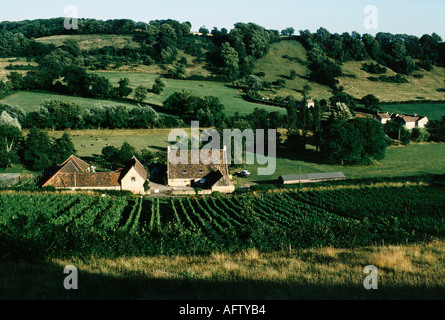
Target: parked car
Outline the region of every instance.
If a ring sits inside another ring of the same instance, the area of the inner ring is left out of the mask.
[[[237,175],[239,177],[247,178],[249,177],[251,173],[247,170],[244,170],[242,171],[237,172],[236,176]]]

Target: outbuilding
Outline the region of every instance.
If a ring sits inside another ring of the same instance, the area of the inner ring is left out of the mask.
[[[282,175],[278,179],[281,184],[289,184],[310,183],[328,181],[342,180],[346,179],[345,175],[341,172],[332,172],[330,173],[312,173],[308,174]]]

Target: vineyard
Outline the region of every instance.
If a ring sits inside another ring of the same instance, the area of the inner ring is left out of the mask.
[[[342,247],[357,247],[383,243],[387,244],[429,240],[445,236],[445,189],[423,186],[405,186],[401,187],[369,187],[270,194],[260,196],[246,195],[227,197],[152,198],[82,195],[78,194],[58,194],[29,193],[0,194],[0,240],[2,244],[1,258],[39,258],[96,255],[111,257],[123,255],[190,254],[204,254],[217,251],[233,252],[254,247],[262,251],[325,246]]]

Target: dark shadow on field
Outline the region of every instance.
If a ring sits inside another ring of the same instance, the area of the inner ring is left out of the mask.
[[[161,151],[163,152],[167,152],[167,147],[163,147],[152,145],[150,146],[148,146],[148,148]],[[168,141],[166,142],[172,145],[175,143],[171,142],[168,142]]]
[[[290,76],[281,74],[277,76],[279,76],[279,77],[284,79],[287,80],[293,80]]]
[[[301,161],[314,163],[321,164],[326,164],[321,154],[315,150],[314,149],[298,150],[294,149],[291,151],[283,150],[283,149],[277,151],[277,158],[282,159],[296,160]]]
[[[240,279],[235,275],[228,279],[218,279],[212,280],[200,279],[198,275],[184,270],[183,274],[179,275],[180,279],[162,278],[153,279],[139,274],[128,274],[118,277],[86,272],[78,269],[78,290],[65,290],[63,283],[68,274],[64,274],[64,266],[48,262],[26,263],[22,262],[0,263],[0,299],[5,300],[142,300],[179,300],[183,301],[198,300],[333,300],[341,299],[346,300],[399,300],[404,299],[433,300],[445,298],[445,286],[424,286],[420,287],[388,285],[384,283],[380,283],[378,290],[365,290],[362,282],[355,285],[319,285],[309,284],[302,280],[273,281]],[[168,312],[177,313],[180,307],[170,303]],[[162,304],[157,303],[152,306],[158,309]],[[273,314],[271,309],[268,314]]]

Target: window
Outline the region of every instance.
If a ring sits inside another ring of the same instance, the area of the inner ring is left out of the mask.
[[[136,182],[136,177],[131,177],[131,181],[133,182]]]
[[[187,174],[187,170],[183,170],[183,174]]]

